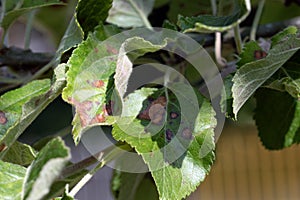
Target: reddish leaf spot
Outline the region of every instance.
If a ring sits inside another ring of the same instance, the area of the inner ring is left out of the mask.
[[[98,114],[96,117],[96,122],[101,123],[105,122],[105,116],[102,114]]]
[[[107,52],[110,53],[114,54],[118,54],[118,50],[109,45],[106,45],[107,49]]]
[[[103,87],[104,85],[104,81],[100,80],[95,80],[92,84],[94,87],[99,88]]]
[[[4,112],[2,111],[0,111],[0,124],[4,125],[5,124],[7,123],[7,119]]]
[[[257,50],[254,52],[254,56],[256,60],[258,60],[266,57],[267,55],[268,54],[264,51],[260,50]]]
[[[188,139],[189,140],[193,138],[193,136],[191,130],[188,128],[184,128],[181,134],[181,135],[184,139]]]
[[[179,115],[179,114],[175,112],[171,112],[170,115],[171,119],[176,119]]]
[[[99,52],[98,48],[94,48],[94,52],[97,53]]]

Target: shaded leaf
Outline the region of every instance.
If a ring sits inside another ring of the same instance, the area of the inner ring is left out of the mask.
[[[19,17],[24,14],[34,9],[46,6],[57,5],[63,5],[63,2],[60,0],[34,0],[36,1],[29,0],[22,0],[24,1],[18,0],[11,0],[7,1],[1,1],[4,2],[4,7],[2,11],[4,13],[1,13],[3,16],[1,23],[1,27],[3,27],[6,31],[12,23]]]
[[[62,170],[69,160],[70,156],[69,148],[67,148],[61,138],[55,138],[48,143],[38,154],[37,157],[27,170],[26,177],[24,181],[24,199],[40,199],[47,195],[50,190],[51,185],[60,174]]]
[[[97,25],[101,24],[105,21],[108,16],[108,12],[110,9],[112,5],[112,0],[96,0],[98,1],[92,0],[80,0],[78,3],[76,10],[76,17],[82,29],[86,36],[89,32],[92,32]]]
[[[260,59],[246,64],[241,67],[237,71],[233,79],[234,84],[232,88],[233,96],[233,111],[236,117],[239,110],[255,91],[291,58],[300,48],[300,39],[297,38],[297,34],[289,35],[282,41],[272,47],[265,58]]]
[[[154,4],[154,0],[114,0],[113,3],[112,7],[109,12],[109,15],[107,19],[107,22],[118,25],[119,26],[125,28],[132,27],[136,27],[147,26],[145,23],[145,19],[147,20],[148,15],[150,14],[153,8]]]
[[[61,40],[55,55],[54,61],[55,60],[57,64],[60,62],[61,57],[63,54],[64,53],[73,47],[82,42],[83,38],[83,33],[75,17],[73,17],[70,22],[68,27]]]
[[[39,114],[60,94],[65,84],[65,66],[66,65],[62,64],[55,69],[54,83],[51,85],[48,79],[44,80],[40,80],[34,81],[18,89],[8,92],[0,97],[0,120],[4,120],[0,125],[0,144],[6,146],[5,150],[0,152],[0,158],[2,158],[10,147]]]
[[[2,199],[21,200],[21,196],[23,184],[24,176],[25,178],[26,168],[23,167],[15,164],[4,162],[0,160],[0,196]]]
[[[235,2],[235,6],[234,10],[230,15],[226,16],[201,15],[196,17],[186,17],[179,15],[178,18],[177,24],[181,29],[184,32],[199,32],[204,33],[219,32],[223,32],[228,30],[231,29],[239,24],[246,19],[250,12],[251,8],[250,0],[236,0]]]
[[[169,92],[165,93],[165,90],[159,90],[147,98],[143,103],[143,108],[140,112],[137,120],[129,117],[124,117],[117,121],[113,126],[113,135],[116,140],[124,141],[131,145],[141,155],[148,166],[155,181],[159,193],[160,199],[182,199],[194,191],[207,174],[214,159],[214,155],[213,151],[214,147],[213,130],[216,124],[215,114],[210,104],[199,96],[199,103],[196,96],[196,103],[194,100],[188,89],[180,84],[174,84],[171,88],[176,89],[173,91],[181,91],[175,96]],[[198,102],[201,110],[197,112]],[[160,105],[165,108],[155,109]],[[134,117],[135,112],[131,113]],[[164,115],[161,117],[157,114]],[[160,113],[164,110],[164,114]],[[140,105],[140,102],[135,103]]]
[[[233,104],[232,91],[231,91],[233,84],[232,80],[233,76],[233,75],[229,74],[224,80],[224,87],[221,96],[221,100],[220,102],[221,110],[224,114],[225,112],[226,117],[233,119],[234,119],[233,109],[232,104]]]
[[[26,144],[21,143],[17,141],[11,146],[11,147],[2,159],[3,161],[12,163],[24,166],[26,166],[30,165],[33,160],[35,159],[36,155],[36,151],[30,146]]]
[[[260,88],[255,94],[255,96],[257,103],[256,111],[254,116],[261,140],[264,146],[269,149],[281,149],[290,146],[295,143],[300,141],[296,139],[297,131],[299,136],[300,128],[300,101],[296,99],[291,96],[286,92],[281,92],[274,90],[266,88]]]
[[[116,200],[126,200],[128,199],[137,200],[141,199],[146,200],[153,200],[158,199],[158,194],[154,183],[152,179],[152,177],[148,176],[151,174],[141,173],[129,173],[117,171],[115,171],[114,174],[112,181],[112,187],[114,194]]]
[[[289,77],[286,77],[280,80],[276,80],[270,84],[266,86],[265,87],[276,90],[283,92],[288,92],[291,96],[295,98],[299,98],[300,96],[300,79],[293,80],[293,79]]]

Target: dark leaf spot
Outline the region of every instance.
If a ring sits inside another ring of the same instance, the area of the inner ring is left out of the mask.
[[[172,137],[173,139],[173,134],[171,130],[167,129],[166,132],[166,139],[169,141],[171,141]]]
[[[268,54],[264,51],[260,50],[257,50],[254,52],[254,56],[256,60],[258,60],[266,57],[267,55]]]
[[[7,119],[4,112],[2,111],[0,111],[0,124],[4,125],[5,124],[7,123]]]
[[[104,81],[100,80],[95,80],[92,84],[94,87],[99,88],[103,87],[104,85]]]

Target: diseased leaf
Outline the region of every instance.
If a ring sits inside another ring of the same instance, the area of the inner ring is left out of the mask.
[[[161,49],[167,45],[166,41],[164,44],[160,45],[155,45],[148,41],[146,41],[142,38],[134,37],[135,38],[130,38],[125,41],[122,45],[119,52],[116,69],[116,73],[114,77],[115,82],[115,86],[120,96],[123,97],[126,92],[129,79],[133,69],[133,61],[137,58],[149,52],[154,52]]]
[[[250,41],[244,45],[242,53],[238,56],[240,57],[238,63],[237,61],[237,66],[240,67],[241,67],[246,64],[257,60],[263,58],[264,55],[264,58],[267,54],[265,51],[264,53],[261,47],[260,47],[256,41]],[[258,57],[259,56],[261,57]]]
[[[30,146],[26,144],[21,143],[17,141],[11,146],[11,147],[2,159],[3,161],[12,163],[24,166],[26,166],[30,165],[33,160],[35,159],[36,155],[36,151]]]
[[[112,0],[80,0],[78,3],[76,10],[76,17],[82,29],[86,36],[89,32],[95,31],[94,30],[94,28],[98,25],[103,23],[106,19],[108,15],[108,11],[109,11],[112,5]]]
[[[132,117],[121,117],[113,126],[113,135],[116,140],[124,141],[131,145],[141,155],[148,166],[155,181],[159,193],[160,199],[182,199],[194,191],[207,174],[214,159],[214,155],[213,151],[214,147],[213,130],[216,124],[215,114],[210,104],[199,96],[194,99],[190,90],[184,85],[175,83],[168,85],[175,93],[173,94],[169,91],[159,90],[151,94],[143,103],[143,107],[139,114],[137,119],[135,119],[136,110],[131,113]],[[140,106],[142,102],[139,101],[134,104]],[[127,97],[130,99],[132,94]],[[200,107],[199,112],[198,102]]]
[[[4,7],[2,11],[5,13],[1,13],[3,17],[1,23],[1,27],[7,30],[12,23],[19,17],[24,14],[37,8],[54,5],[63,5],[64,3],[60,0],[34,0],[36,1],[28,0],[11,0],[7,1],[1,1],[4,3]]]
[[[21,196],[23,184],[24,176],[25,178],[26,168],[22,167],[22,166],[10,163],[4,162],[0,160],[0,195],[1,199],[17,200],[21,200]]]
[[[243,105],[260,86],[264,83],[292,57],[300,48],[300,39],[298,38],[298,34],[290,35],[289,33],[284,40],[278,43],[271,48],[267,56],[263,58],[246,64],[240,67],[237,71],[233,78],[234,83],[232,88],[233,98],[233,111],[236,117],[238,112]]]
[[[148,15],[150,14],[153,8],[154,2],[154,0],[114,0],[112,6],[112,7],[109,12],[109,15],[107,19],[107,22],[118,25],[120,27],[126,28],[131,27],[136,27],[147,26],[145,23],[145,19],[147,20]]]
[[[6,146],[0,153],[0,158],[2,158],[10,147],[39,114],[60,94],[65,84],[65,66],[66,65],[62,64],[55,69],[54,83],[51,85],[48,79],[44,80],[40,80],[34,81],[18,89],[8,92],[0,97],[0,144]]]
[[[256,111],[254,116],[261,140],[264,146],[269,149],[281,149],[290,146],[295,143],[300,142],[296,137],[298,133],[299,136],[300,128],[300,103],[299,99],[295,99],[286,92],[282,92],[266,88],[260,88],[255,94],[255,96],[257,103]]]
[[[250,0],[235,0],[235,6],[234,10],[230,15],[226,16],[201,15],[196,17],[186,17],[179,15],[178,18],[177,24],[181,29],[184,32],[197,32],[204,33],[219,32],[223,32],[228,30],[231,29],[239,24],[246,19],[246,18],[249,14],[251,9],[251,5]]]
[[[46,195],[47,195],[50,190],[52,184],[60,174],[62,170],[69,160],[70,156],[69,148],[67,148],[61,138],[55,138],[48,143],[38,154],[37,157],[27,170],[26,175],[24,182],[24,200],[42,199]]]
[[[73,135],[75,143],[78,143],[83,132],[93,126],[100,125],[111,125],[114,121],[111,115],[118,114],[119,109],[118,106],[117,97],[112,96],[113,87],[112,77],[115,72],[115,84],[118,92],[123,94],[126,90],[128,79],[131,73],[132,63],[130,59],[134,60],[138,57],[143,55],[148,52],[152,52],[161,48],[166,44],[160,45],[154,45],[138,37],[127,39],[130,36],[122,35],[117,39],[113,38],[103,41],[98,39],[104,39],[104,35],[96,32],[90,35],[87,40],[80,45],[74,52],[68,63],[70,68],[67,74],[67,86],[63,92],[63,99],[69,103],[75,106],[76,113],[72,123],[73,125]],[[101,26],[96,29],[103,33]]]

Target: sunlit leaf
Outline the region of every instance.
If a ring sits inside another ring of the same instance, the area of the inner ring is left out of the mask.
[[[26,173],[26,177],[24,181],[24,199],[40,199],[47,195],[50,190],[52,184],[60,174],[62,170],[69,160],[70,156],[69,148],[66,147],[63,141],[59,138],[55,138],[48,143],[38,154],[37,157],[29,167]]]
[[[10,163],[4,162],[0,160],[0,197],[3,199],[17,200],[21,200],[21,196],[23,184],[24,176],[25,178],[26,168],[22,167],[22,166]]]
[[[161,48],[166,44],[160,45],[154,45],[143,39],[136,37],[128,39],[124,36],[117,42],[113,39],[102,42],[101,40],[106,38],[97,32],[89,36],[87,40],[80,45],[74,52],[68,63],[70,68],[67,74],[67,86],[63,92],[63,99],[76,107],[76,113],[73,122],[73,136],[76,143],[78,142],[83,132],[89,128],[96,125],[107,125],[112,124],[114,120],[110,117],[117,108],[118,103],[111,101],[110,96],[114,88],[113,83],[112,75],[116,72],[114,77],[115,81],[115,86],[118,92],[122,95],[126,92],[127,84],[132,68],[132,61],[138,57],[143,55],[148,52],[152,52]],[[126,55],[128,51],[130,55]],[[101,32],[103,29],[99,29]]]
[[[10,147],[17,139],[22,133],[43,110],[60,94],[65,84],[65,66],[62,64],[55,69],[54,81],[52,85],[50,79],[40,80],[34,81],[18,89],[8,92],[0,97],[0,145],[5,146],[0,153],[0,158],[2,158]]]

